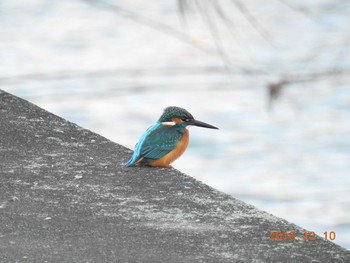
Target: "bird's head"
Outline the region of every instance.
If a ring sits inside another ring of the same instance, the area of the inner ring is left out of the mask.
[[[163,113],[161,116],[158,121],[166,125],[174,125],[180,123],[184,123],[186,126],[191,125],[196,126],[213,129],[219,129],[216,127],[211,125],[194,119],[194,118],[191,113],[190,113],[186,110],[182,108],[174,106],[170,106],[170,107],[165,108]]]

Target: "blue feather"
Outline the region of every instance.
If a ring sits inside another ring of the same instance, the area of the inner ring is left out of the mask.
[[[154,160],[158,159],[162,157],[174,149],[179,141],[185,133],[185,123],[182,122],[172,126],[164,125],[160,122],[158,122],[150,127],[141,137],[139,141],[135,146],[135,150],[131,158],[125,165],[126,168],[133,165],[136,163],[142,158],[146,160]]]

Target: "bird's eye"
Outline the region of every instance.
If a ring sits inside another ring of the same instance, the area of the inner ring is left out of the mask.
[[[190,120],[187,118],[183,118],[181,119],[185,122],[188,122]]]

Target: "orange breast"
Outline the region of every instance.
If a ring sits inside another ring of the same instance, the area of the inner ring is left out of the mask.
[[[147,165],[159,167],[170,167],[170,163],[171,163],[181,156],[183,154],[187,147],[189,142],[189,132],[186,128],[185,131],[185,133],[177,144],[175,148],[167,154],[159,159],[153,161],[147,164]]]

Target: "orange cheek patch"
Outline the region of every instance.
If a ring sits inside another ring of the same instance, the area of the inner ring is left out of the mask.
[[[172,121],[177,124],[178,123],[183,122],[181,119],[177,118],[172,118]]]

